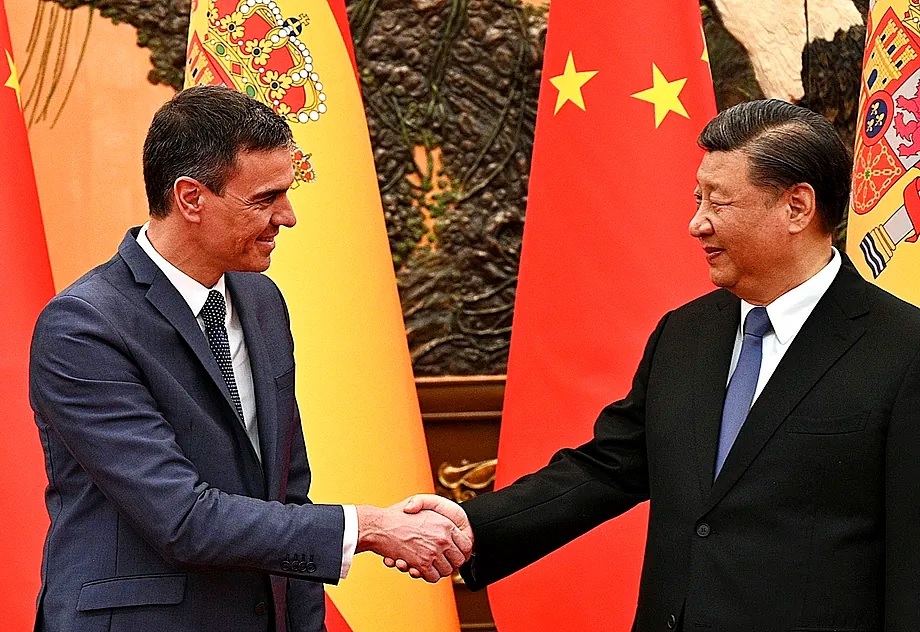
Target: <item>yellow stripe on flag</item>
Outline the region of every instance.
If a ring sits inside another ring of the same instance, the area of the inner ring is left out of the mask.
[[[290,309],[296,348],[297,390],[314,482],[311,498],[319,502],[391,504],[413,493],[433,489],[398,295],[361,97],[344,42],[326,0],[242,0],[199,0],[193,9],[186,83],[224,83],[260,98],[288,119],[306,159],[290,198],[298,217],[297,227],[281,233],[269,275],[280,285]],[[459,625],[449,581],[431,586],[385,568],[377,556],[358,555],[347,579],[328,591],[354,632],[402,632],[407,626],[428,632],[457,631]]]

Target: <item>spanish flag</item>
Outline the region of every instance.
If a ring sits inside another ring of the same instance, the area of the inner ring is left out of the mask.
[[[847,231],[847,252],[862,275],[905,300],[920,306],[920,285],[915,281],[920,267],[920,244],[916,244],[920,230],[920,73],[920,5],[909,0],[879,0],[870,7],[867,18],[867,35],[860,86],[860,102],[856,127],[853,185]]]
[[[615,2],[552,0],[550,10],[518,284],[498,456],[497,488],[543,466],[557,449],[584,443],[602,406],[626,395],[645,343],[662,314],[711,289],[706,264],[687,228],[694,209],[695,172],[702,157],[695,138],[716,111],[698,0],[622,0]],[[635,610],[648,511],[644,505],[608,523],[488,589],[493,613],[500,632],[579,631],[629,631]]]
[[[289,195],[298,217],[297,227],[285,233],[269,273],[282,289],[290,308],[298,368],[297,393],[315,483],[310,496],[317,501],[389,505],[413,493],[433,490],[414,382],[361,95],[347,44],[350,40],[342,0],[306,0],[198,0],[193,3],[185,84],[225,84],[263,101],[290,122],[299,150],[296,155],[296,184]],[[408,626],[425,632],[456,631],[459,627],[450,582],[428,585],[386,568],[375,555],[358,555],[347,579],[328,592],[354,632],[400,632]]]
[[[47,483],[42,450],[28,400],[28,377],[29,347],[34,324],[40,311],[55,293],[53,284],[25,124],[21,108],[22,101],[17,69],[12,56],[12,48],[4,5],[0,0],[0,156],[0,271],[0,312],[3,316],[0,338],[0,395],[3,413],[3,439],[0,443],[0,476],[6,483],[0,492],[0,534],[0,556],[3,560],[3,571],[0,575],[0,606],[5,630],[30,630],[34,625],[39,588],[43,541],[48,528],[49,518],[43,502],[43,493]]]

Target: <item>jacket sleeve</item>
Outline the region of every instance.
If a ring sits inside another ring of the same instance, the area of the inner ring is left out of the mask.
[[[667,315],[658,325],[647,344],[627,398],[608,405],[595,421],[593,440],[575,449],[564,449],[554,455],[547,466],[501,490],[479,496],[463,504],[472,524],[474,536],[474,556],[460,571],[470,589],[477,590],[517,571],[613,517],[619,515],[649,497],[645,430],[645,407],[647,386],[656,345],[667,321]]]
[[[202,479],[177,442],[173,425],[162,414],[118,329],[91,303],[77,296],[63,295],[53,300],[40,315],[33,338],[30,371],[30,390],[35,413],[49,425],[91,479],[125,519],[169,561],[182,566],[246,569],[329,582],[338,581],[341,561],[341,543],[344,521],[341,506],[305,505],[268,501],[222,492]],[[289,559],[314,560],[314,565],[300,564],[292,569]]]
[[[314,629],[314,621],[324,619],[325,605],[325,593],[322,585],[314,581],[294,578],[288,579],[286,604],[288,628],[291,632]],[[310,485],[310,471],[299,412],[295,401],[294,405],[295,413],[292,417],[291,436],[286,496],[286,502],[297,505],[303,505],[311,502],[307,496]],[[339,570],[341,566],[342,536],[344,529],[344,521],[338,538]],[[339,580],[339,571],[333,580],[325,580],[329,583],[337,584]]]

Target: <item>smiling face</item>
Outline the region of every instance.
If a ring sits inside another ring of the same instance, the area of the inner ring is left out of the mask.
[[[208,266],[217,276],[228,271],[263,272],[269,267],[276,236],[282,226],[292,227],[297,222],[287,193],[294,180],[294,171],[290,152],[286,147],[265,151],[242,151],[237,155],[233,172],[228,178],[222,196],[202,186],[199,240],[202,255],[210,262]]]
[[[713,283],[754,304],[766,304],[799,282],[789,260],[794,246],[793,237],[798,229],[791,225],[788,193],[758,186],[749,181],[749,158],[740,150],[726,152],[716,151],[706,153],[697,172],[698,185],[696,190],[697,210],[689,225],[691,235],[699,239],[704,250]]]

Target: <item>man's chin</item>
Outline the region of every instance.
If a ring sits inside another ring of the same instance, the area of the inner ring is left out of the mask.
[[[717,287],[722,288],[729,288],[733,283],[728,279],[726,274],[714,268],[710,268],[710,279],[713,284]]]
[[[267,256],[251,260],[239,265],[234,268],[234,271],[241,272],[250,272],[259,273],[264,272],[269,269],[271,262],[271,258]]]

